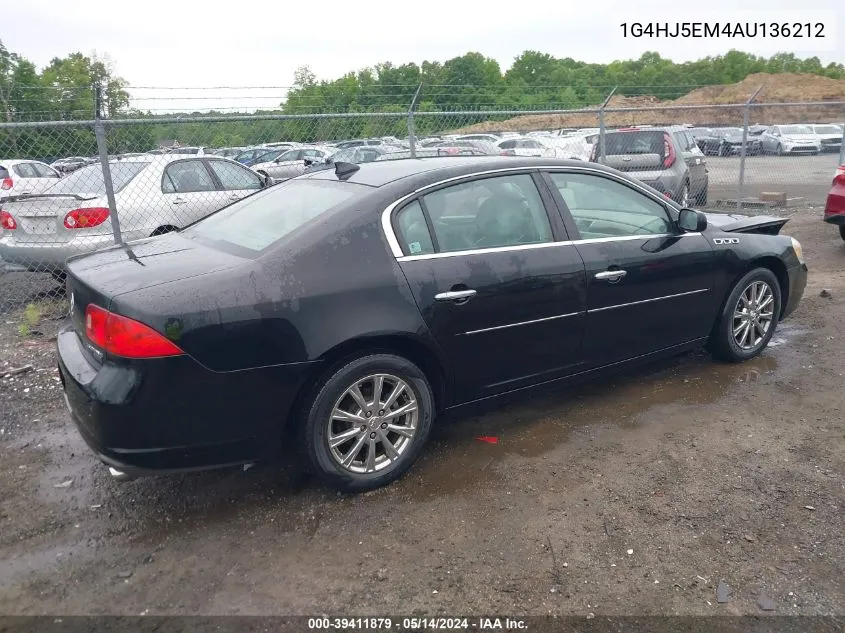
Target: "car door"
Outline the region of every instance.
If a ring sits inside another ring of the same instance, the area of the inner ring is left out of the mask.
[[[275,160],[266,164],[262,170],[275,179],[285,179],[290,178],[291,170],[291,163],[294,161],[302,161],[302,149],[293,149],[284,152],[278,156]]]
[[[547,174],[553,193],[565,214],[564,221],[585,264],[587,291],[587,307],[583,352],[585,363],[592,367],[604,366],[709,336],[721,300],[714,291],[715,279],[722,279],[716,269],[725,265],[715,254],[709,242],[699,233],[680,233],[665,204],[646,190],[613,175],[589,170],[560,170]]]
[[[575,248],[567,243],[560,215],[547,213],[554,205],[547,190],[538,188],[539,178],[529,173],[516,173],[471,179],[447,185],[413,199],[393,212],[393,225],[404,255],[398,261],[429,329],[449,359],[456,402],[464,402],[535,384],[577,371],[581,361],[580,351],[585,312],[585,280],[583,263]]]
[[[226,160],[207,158],[206,161],[217,181],[218,188],[227,194],[228,201],[234,202],[262,188],[262,182],[257,173],[234,162]]]
[[[162,178],[161,189],[167,209],[167,217],[157,222],[160,226],[163,222],[177,227],[181,227],[204,217],[231,202],[229,193],[219,190],[217,183],[202,158],[192,158],[172,162],[166,165]]]

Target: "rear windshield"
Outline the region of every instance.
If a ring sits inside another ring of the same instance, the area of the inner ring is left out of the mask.
[[[104,195],[106,192],[102,169],[101,165],[97,164],[82,168],[59,180],[56,184],[49,188],[49,193],[53,194],[57,193],[70,194],[79,193]],[[148,166],[150,162],[115,162],[110,164],[110,170],[115,193],[119,192],[136,176]]]
[[[606,135],[606,155],[658,154],[662,156],[664,151],[664,136],[663,132],[657,131],[638,131],[634,132],[621,132]]]
[[[185,229],[182,234],[206,242],[228,244],[255,252],[261,252],[294,231],[343,203],[368,192],[372,188],[357,184],[320,180],[292,180],[263,191],[231,205]]]

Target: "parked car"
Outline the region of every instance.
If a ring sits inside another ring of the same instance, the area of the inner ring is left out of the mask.
[[[0,160],[0,200],[11,196],[41,192],[54,185],[62,176],[57,170],[46,164],[38,161],[24,160]]]
[[[58,159],[49,165],[54,169],[63,174],[70,173],[82,167],[92,164],[94,160],[87,157],[76,156]]]
[[[209,150],[209,153],[227,158],[233,158],[239,155],[244,152],[246,148],[242,147],[226,147],[212,150]]]
[[[284,148],[276,149],[259,147],[245,150],[233,158],[238,162],[247,166],[250,166],[257,162],[262,162],[263,157],[270,157],[271,153],[274,158],[288,149],[289,148]]]
[[[438,415],[539,386],[558,385],[708,345],[715,357],[737,362],[755,357],[767,346],[779,322],[797,309],[808,274],[798,241],[777,233],[787,219],[704,214],[680,207],[632,178],[599,165],[552,159],[490,156],[343,164],[268,188],[181,231],[69,260],[70,321],[57,338],[60,374],[71,415],[84,439],[116,477],[251,462],[272,455],[285,442],[295,442],[312,470],[342,490],[361,491],[386,484],[402,475],[419,455]]]
[[[730,156],[734,154],[740,154],[743,146],[743,128],[712,128],[709,135],[695,137],[696,144],[702,151],[706,155]],[[746,155],[759,155],[762,150],[762,144],[760,139],[749,134],[746,138]]]
[[[233,161],[216,156],[196,157],[167,155],[142,157],[110,162],[110,167],[122,238],[127,241],[179,229],[265,186],[268,181],[249,169]],[[50,271],[59,279],[63,274],[65,260],[71,256],[113,244],[113,232],[101,165],[91,165],[66,176],[41,193],[25,193],[5,199],[2,204],[2,231],[0,235],[0,257],[7,262],[36,271]]]
[[[397,145],[386,145],[372,145],[352,147],[348,147],[337,151],[326,158],[324,162],[344,162],[357,164],[369,162],[373,162],[383,155],[393,152],[403,152],[408,151],[404,147]]]
[[[470,148],[478,150],[488,155],[500,154],[499,148],[492,143],[482,140],[469,140],[450,139],[444,140],[426,146],[435,148],[439,147],[460,148]]]
[[[501,140],[500,136],[495,134],[481,133],[475,134],[469,134],[461,135],[453,140],[460,141],[466,140],[477,141],[483,141],[488,143],[497,144]]]
[[[835,174],[831,188],[827,198],[824,213],[824,221],[838,226],[841,238],[845,241],[845,164],[839,166]]]
[[[177,146],[175,147],[169,148],[166,154],[171,155],[190,155],[203,156],[207,154],[213,155],[215,153],[212,149],[200,146]]]
[[[687,130],[680,127],[639,127],[616,130],[605,134],[605,158],[601,160],[599,144],[594,145],[591,160],[605,164],[624,172],[629,172],[632,176],[649,185],[684,207],[694,204],[706,205],[709,180],[705,157]]]
[[[334,143],[333,146],[339,149],[342,149],[352,147],[371,146],[384,145],[391,145],[395,143],[388,142],[380,138],[373,139],[358,139],[342,141]]]
[[[412,156],[409,149],[401,149],[384,153],[377,157],[376,161],[393,160],[415,158],[426,158],[452,156],[481,156],[488,155],[481,151],[472,147],[463,147],[439,146],[432,148],[417,148]]]
[[[338,150],[334,147],[326,146],[306,146],[285,151],[271,160],[266,157],[259,163],[255,164],[251,167],[261,175],[280,181],[302,175],[311,164],[324,161]]]
[[[818,154],[820,150],[820,139],[808,125],[773,125],[760,135],[763,153],[780,155],[802,153]]]
[[[839,126],[832,124],[813,124],[808,126],[820,140],[820,150],[823,152],[839,151],[843,141],[843,131]]]

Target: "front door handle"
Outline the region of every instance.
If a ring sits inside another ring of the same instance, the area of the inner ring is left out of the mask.
[[[595,274],[595,278],[598,280],[606,280],[611,282],[615,282],[621,280],[628,272],[624,270],[608,270]]]
[[[459,301],[466,300],[476,295],[476,290],[468,289],[464,290],[449,291],[436,294],[434,298],[438,301]]]
[[[171,200],[171,204],[177,205],[179,204],[183,204],[187,203],[187,200],[178,197]]]

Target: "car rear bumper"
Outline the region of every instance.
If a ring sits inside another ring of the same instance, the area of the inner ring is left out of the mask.
[[[44,242],[22,242],[8,231],[6,236],[0,237],[0,258],[10,263],[25,267],[33,271],[40,271],[63,268],[65,262],[69,257],[94,251],[114,244],[114,239],[111,234],[105,235],[82,236],[66,241],[46,241],[47,235]]]
[[[80,337],[70,325],[60,331],[57,340],[59,370],[69,412],[83,439],[101,461],[128,475],[158,474],[212,468],[254,461],[273,454],[281,444],[283,427],[295,397],[314,364],[304,363],[230,373],[212,372],[188,356],[183,356],[116,363],[106,359],[101,366],[92,360]]]
[[[788,269],[787,272],[789,288],[787,301],[780,318],[784,319],[794,312],[798,306],[803,296],[807,282],[808,270],[806,264],[798,264]]]

